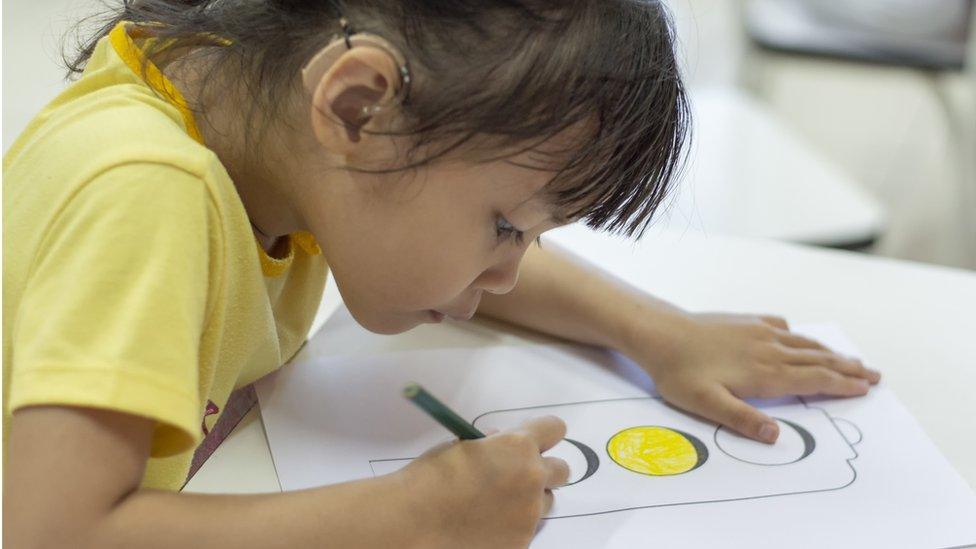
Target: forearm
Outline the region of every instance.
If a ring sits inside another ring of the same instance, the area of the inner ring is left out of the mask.
[[[100,548],[119,547],[160,547],[243,548],[338,547],[346,548],[391,546],[406,547],[422,545],[417,521],[410,520],[417,510],[405,500],[406,487],[397,486],[398,478],[391,476],[281,494],[230,495],[183,494],[150,490],[137,490],[120,502],[92,529],[91,546]]]
[[[570,340],[613,348],[626,353],[638,343],[645,345],[649,343],[664,351],[672,343],[667,335],[680,327],[687,317],[684,311],[631,286],[577,257],[547,242],[543,248],[532,245],[523,260],[518,283],[514,291],[504,295],[485,295],[479,308],[481,314]]]
[[[3,472],[3,543],[12,547],[148,548],[159,547],[243,548],[306,547],[427,547],[437,517],[423,496],[416,495],[425,485],[417,482],[408,485],[403,472],[346,483],[280,494],[242,495],[185,494],[139,488],[149,454],[155,423],[144,417],[102,409],[58,406],[31,406],[16,410],[11,425],[8,459]]]

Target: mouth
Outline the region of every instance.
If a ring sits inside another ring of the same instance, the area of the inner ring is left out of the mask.
[[[470,311],[458,314],[458,313],[449,312],[434,310],[429,311],[436,322],[440,322],[445,317],[458,321],[468,321],[475,315],[477,308],[470,309]]]
[[[481,300],[481,293],[479,290],[472,301],[468,301],[463,311],[430,309],[427,312],[432,322],[440,322],[445,318],[449,318],[456,321],[467,321],[472,319],[476,313]]]

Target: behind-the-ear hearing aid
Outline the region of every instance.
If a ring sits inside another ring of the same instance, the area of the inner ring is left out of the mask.
[[[320,85],[323,76],[345,49],[351,49],[355,46],[366,46],[379,48],[384,51],[394,60],[400,75],[400,81],[391,100],[383,104],[364,106],[362,114],[364,118],[373,116],[388,105],[402,104],[407,98],[411,81],[411,76],[407,62],[401,53],[386,40],[373,34],[357,32],[351,29],[348,21],[344,18],[340,18],[340,24],[343,32],[343,36],[335,35],[329,45],[323,49],[310,60],[302,70],[302,76],[305,89],[312,95],[313,104],[317,104],[321,99],[320,94],[324,93],[324,87]]]

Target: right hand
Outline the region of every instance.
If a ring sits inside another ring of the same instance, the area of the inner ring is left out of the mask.
[[[545,416],[528,420],[515,429],[494,433],[482,439],[459,441],[434,447],[397,473],[414,496],[414,508],[431,534],[425,546],[448,547],[488,547],[495,548],[526,547],[533,538],[539,521],[551,508],[553,497],[551,489],[565,484],[569,476],[569,468],[566,462],[558,458],[539,455],[561,441],[566,432],[565,422],[554,416]]]

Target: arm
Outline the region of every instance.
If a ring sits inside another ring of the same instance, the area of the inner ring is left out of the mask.
[[[864,367],[859,360],[837,355],[818,343],[790,332],[785,319],[767,316],[690,313],[640,291],[547,243],[545,248],[530,246],[522,263],[519,282],[511,294],[485,295],[479,313],[564,338],[616,349],[640,364],[653,378],[660,393],[669,402],[731,428],[747,436],[771,443],[779,436],[776,421],[741,400],[750,397],[774,397],[789,394],[824,394],[854,396],[866,393],[870,384],[879,382],[880,374]]]
[[[206,495],[174,493],[139,488],[152,437],[154,422],[137,416],[97,409],[53,406],[34,406],[17,410],[12,417],[7,465],[4,469],[3,545],[18,548],[75,547],[79,548],[178,547],[227,548],[359,547],[525,547],[534,535],[539,520],[552,504],[551,488],[564,484],[570,472],[564,461],[539,455],[563,438],[566,426],[553,416],[528,420],[521,427],[474,441],[439,445],[397,472],[385,476],[281,494],[237,495]]]
[[[325,545],[340,547],[420,546],[421,524],[411,511],[398,475],[281,494],[245,495],[197,495],[138,489],[148,454],[154,424],[150,420],[130,415],[93,409],[45,406],[24,408],[13,415],[8,464],[4,471],[4,544],[13,547],[268,547],[309,547]]]
[[[566,339],[615,349],[625,353],[634,348],[638,339],[650,337],[649,343],[662,350],[674,344],[667,335],[690,318],[685,311],[630,286],[593,265],[547,242],[545,248],[530,245],[521,264],[518,284],[512,292],[502,295],[484,294],[478,313]]]

